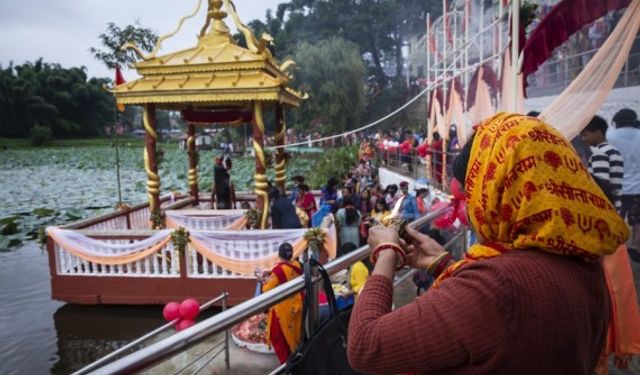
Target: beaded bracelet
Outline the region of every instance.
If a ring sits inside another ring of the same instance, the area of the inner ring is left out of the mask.
[[[372,263],[376,263],[378,259],[379,253],[384,250],[394,250],[395,253],[400,255],[401,261],[397,262],[397,266],[396,270],[400,270],[406,263],[406,259],[404,250],[398,245],[393,243],[382,243],[375,247],[372,253],[371,257]]]
[[[437,257],[432,264],[429,265],[426,270],[431,276],[435,276],[444,270],[444,268],[453,257],[449,252],[444,252]]]

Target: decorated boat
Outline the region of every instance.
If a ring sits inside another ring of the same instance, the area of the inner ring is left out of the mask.
[[[147,202],[133,207],[122,206],[115,212],[62,227],[50,227],[46,231],[53,299],[82,304],[159,304],[191,297],[204,301],[224,291],[229,293],[228,303],[236,304],[254,296],[255,268],[269,269],[278,261],[277,248],[283,242],[293,243],[295,256],[301,255],[307,247],[306,229],[269,230],[268,159],[264,151],[265,125],[263,114],[267,109],[275,112],[275,142],[278,147],[286,143],[285,108],[298,106],[307,96],[290,88],[289,68],[295,64],[290,59],[279,65],[267,49],[272,38],[265,34],[258,39],[240,20],[232,3],[228,1],[223,11],[223,0],[209,0],[206,20],[195,46],[160,56],[159,49],[167,36],[161,37],[152,52],[146,55],[133,44],[127,43],[124,47],[134,50],[140,59],[134,66],[141,78],[116,85],[112,90],[118,106],[142,106],[146,145],[142,151],[146,176]],[[250,208],[243,210],[216,210],[198,190],[198,154],[196,146],[196,127],[237,125],[243,123],[251,124],[255,162],[255,190],[237,195],[235,204]],[[161,197],[162,187],[157,164],[157,148],[156,113],[158,109],[179,111],[187,127],[188,179],[189,193],[185,196],[173,193]],[[285,190],[286,160],[283,147],[275,150],[275,186]],[[335,257],[336,239],[334,224],[324,226],[326,257]],[[236,45],[225,22],[227,11],[246,40],[247,48]]]

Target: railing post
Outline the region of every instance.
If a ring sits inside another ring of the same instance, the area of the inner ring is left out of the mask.
[[[188,274],[187,253],[187,247],[186,245],[184,246],[179,246],[177,250],[179,258],[179,264],[180,278],[184,280],[188,278]]]
[[[130,217],[131,209],[127,207],[125,210],[126,225],[127,229],[132,229],[131,226],[131,219]]]
[[[227,370],[231,369],[230,368],[230,364],[229,343],[229,331],[227,328],[225,331],[225,365]],[[225,290],[224,292],[224,296],[222,300],[222,309],[224,312],[227,308],[227,302],[228,294]]]

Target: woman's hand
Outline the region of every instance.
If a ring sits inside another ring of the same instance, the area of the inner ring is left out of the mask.
[[[380,250],[372,275],[380,275],[392,281],[393,281],[396,269],[399,259],[402,256],[392,249]],[[396,229],[391,227],[375,226],[369,229],[369,237],[368,242],[371,249],[375,249],[378,246],[384,243],[390,243],[404,247],[403,245],[404,241],[401,240]]]
[[[368,243],[371,248],[374,249],[379,245],[385,243],[392,243],[397,245],[401,245],[400,239],[397,230],[392,227],[374,226],[369,229],[369,234]]]
[[[417,231],[407,225],[406,230],[407,234],[406,255],[406,264],[417,269],[427,269],[439,255],[446,251],[443,247],[430,237]]]

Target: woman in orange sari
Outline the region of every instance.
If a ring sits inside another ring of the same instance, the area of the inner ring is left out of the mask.
[[[301,337],[302,321],[302,294],[298,293],[270,308],[267,317],[267,344],[273,347],[280,362],[285,363],[287,359],[295,350]],[[270,277],[262,287],[262,291],[266,292],[295,278],[302,274],[302,267],[298,261],[292,260],[293,252],[292,244],[284,243],[279,246],[279,252],[280,262],[272,269]]]

